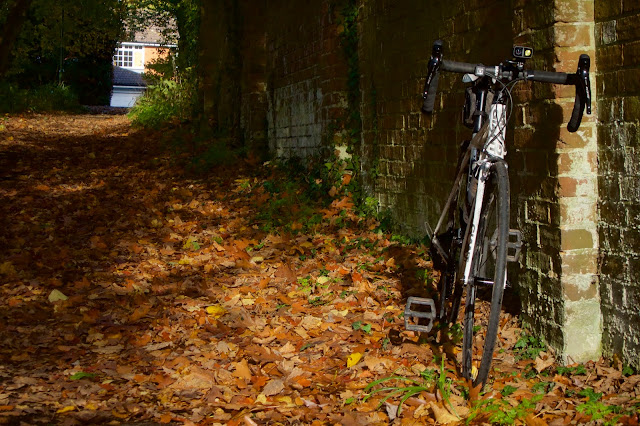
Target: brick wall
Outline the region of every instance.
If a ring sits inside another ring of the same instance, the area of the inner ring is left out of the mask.
[[[640,2],[628,0],[609,1],[597,0],[595,10],[595,33],[597,49],[598,71],[597,77],[599,120],[597,128],[599,169],[601,268],[601,284],[600,288],[604,318],[604,344],[606,352],[621,354],[625,359],[640,369],[640,331],[637,326],[640,322],[640,232],[638,228],[640,216],[640,193],[639,189],[640,161]]]
[[[269,1],[266,18],[267,26],[267,80],[269,145],[272,153],[279,157],[299,156],[303,157],[316,152],[321,148],[331,120],[343,115],[346,108],[344,93],[346,89],[346,63],[339,44],[337,26],[328,1],[312,2],[305,6],[305,14],[300,13],[299,3],[294,0]]]
[[[209,36],[225,39],[204,42],[209,84],[205,89],[205,99],[211,99],[211,118],[237,127],[245,143],[261,144],[277,156],[302,156],[341,144],[348,131],[348,117],[358,109],[361,139],[354,152],[361,160],[364,185],[410,234],[425,236],[425,222],[434,225],[448,191],[458,154],[458,143],[470,134],[459,122],[465,90],[458,74],[445,74],[441,77],[435,112],[431,117],[420,113],[422,86],[433,40],[443,39],[446,59],[494,64],[509,56],[513,40],[537,50],[530,66],[539,69],[574,72],[580,52],[592,56],[592,70],[600,70],[592,91],[599,101],[576,134],[566,130],[574,96],[572,87],[520,83],[514,91],[515,102],[508,141],[512,202],[512,225],[522,230],[526,244],[521,262],[510,269],[510,280],[522,299],[524,320],[568,359],[578,361],[599,357],[602,330],[600,300],[602,294],[606,349],[631,356],[638,348],[638,337],[625,325],[637,320],[638,231],[633,225],[640,196],[633,183],[639,171],[634,162],[637,143],[638,69],[637,0],[540,0],[436,0],[428,2],[375,0],[359,2],[357,60],[359,79],[358,101],[349,105],[349,76],[353,72],[339,39],[345,30],[339,12],[348,0],[321,0],[302,7],[292,0],[212,0],[218,8],[236,4],[235,12],[215,10]],[[603,252],[601,289],[598,281],[600,246]],[[596,116],[601,109],[601,120],[596,126]]]

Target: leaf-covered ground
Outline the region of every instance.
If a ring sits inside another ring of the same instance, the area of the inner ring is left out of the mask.
[[[301,206],[302,194],[267,169],[254,164],[222,170],[206,178],[190,179],[169,151],[161,151],[157,136],[133,133],[125,116],[87,115],[30,115],[0,118],[0,328],[0,423],[19,424],[360,424],[501,423],[554,424],[609,423],[638,424],[640,376],[614,361],[560,367],[538,342],[517,328],[517,319],[505,313],[494,368],[485,391],[471,390],[458,374],[459,333],[452,332],[449,340],[403,332],[402,312],[405,298],[433,287],[430,264],[422,246],[403,244],[376,230],[376,221],[355,216],[349,199],[339,187],[331,191],[335,199],[329,205]]]

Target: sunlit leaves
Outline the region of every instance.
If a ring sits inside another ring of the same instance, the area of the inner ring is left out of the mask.
[[[629,369],[604,362],[558,366],[551,352],[522,334],[515,318],[505,314],[500,324],[499,341],[488,386],[473,389],[458,375],[461,329],[455,326],[428,337],[402,330],[402,306],[407,293],[436,291],[425,249],[371,229],[371,222],[354,214],[342,195],[322,206],[308,205],[321,219],[309,227],[300,215],[301,230],[283,225],[266,230],[257,214],[258,199],[283,186],[270,171],[228,172],[202,180],[189,179],[146,135],[130,136],[125,118],[73,117],[10,119],[5,124],[14,141],[0,141],[7,158],[21,158],[6,169],[22,178],[0,182],[0,194],[11,201],[0,205],[5,222],[0,238],[9,253],[0,265],[2,299],[0,412],[11,422],[89,424],[102,422],[212,424],[286,424],[293,419],[304,424],[430,424],[442,422],[541,424],[630,423],[637,421],[639,376]]]

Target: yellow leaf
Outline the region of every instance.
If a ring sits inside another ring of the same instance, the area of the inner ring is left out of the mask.
[[[205,309],[207,313],[214,317],[214,318],[218,318],[225,314],[227,312],[226,311],[222,306],[218,305],[213,305],[215,306],[209,306]]]
[[[265,395],[261,393],[262,394],[259,394],[255,401],[255,403],[259,403],[263,405],[266,405],[267,403],[267,399]]]
[[[361,359],[363,355],[362,354],[362,353],[357,352],[353,352],[347,359],[347,368],[351,368],[357,364]]]
[[[326,276],[321,276],[317,278],[317,280],[318,284],[322,285],[330,281],[330,278]]]
[[[287,407],[294,407],[295,405],[293,402],[292,398],[289,396],[284,396],[276,398],[277,401],[283,403],[287,405]]]
[[[76,410],[76,407],[74,406],[66,406],[62,408],[61,408],[56,411],[56,413],[64,413]]]
[[[54,291],[53,289],[48,297],[49,302],[52,303],[59,301],[63,301],[68,299],[68,297],[58,290],[54,288]]]
[[[10,261],[3,262],[5,263],[0,264],[0,274],[7,275],[12,275],[16,273],[15,269],[13,265]]]

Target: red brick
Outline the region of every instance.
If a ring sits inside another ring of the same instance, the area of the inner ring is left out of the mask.
[[[569,132],[565,126],[560,127],[560,134],[556,148],[559,149],[579,149],[585,147],[589,139],[593,137],[593,127],[586,127],[588,126],[581,127],[580,132]]]
[[[640,0],[623,0],[623,7],[622,11],[625,13],[638,12],[640,11]],[[608,2],[603,2],[606,3]]]
[[[603,20],[611,17],[620,15],[622,10],[622,0],[595,0],[595,8],[594,12],[596,20]]]
[[[609,70],[614,70],[619,69],[620,63],[620,59],[622,56],[623,48],[622,50],[622,45],[611,45],[609,46],[602,46],[597,49],[597,57],[598,71],[603,72]]]
[[[591,26],[583,23],[575,24],[561,24],[559,23],[554,26],[554,37],[555,45],[561,47],[567,47],[588,46],[592,45],[592,35]]]
[[[558,183],[559,187],[558,194],[561,197],[572,197],[576,196],[576,190],[578,183],[578,179],[570,177],[558,177]]]
[[[624,59],[623,64],[625,66],[636,66],[640,64],[640,40],[632,42],[626,43],[622,49]],[[617,59],[613,57],[609,60],[615,63],[614,60]],[[619,60],[620,55],[616,58]],[[640,21],[640,16],[638,18]],[[607,60],[608,59],[602,59]]]
[[[638,25],[639,16],[629,16],[618,19],[616,22],[617,39],[622,42],[630,40],[636,40],[640,39],[640,25]]]
[[[554,17],[556,21],[565,22],[585,22],[592,21],[594,17],[594,1],[576,0],[556,0],[555,3]]]
[[[640,69],[630,69],[619,71],[619,91],[625,94],[636,94],[640,93]],[[638,27],[640,28],[640,24]]]

